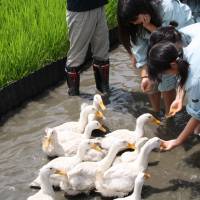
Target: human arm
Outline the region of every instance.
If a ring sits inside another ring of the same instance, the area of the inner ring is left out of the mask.
[[[153,83],[150,79],[148,75],[147,66],[148,65],[144,65],[141,69],[140,74],[142,80],[141,81],[141,89],[143,92],[147,92],[151,90],[152,86],[152,82]]]
[[[194,131],[195,128],[200,124],[200,120],[196,119],[192,117],[187,124],[184,129],[177,138],[173,140],[163,141],[162,142],[162,150],[170,150],[184,143],[187,139]]]
[[[170,109],[169,113],[167,117],[169,117],[173,116],[178,112],[182,110],[184,97],[185,96],[185,92],[184,88],[182,88],[179,86],[177,90],[177,94],[175,99],[172,103],[170,107]]]

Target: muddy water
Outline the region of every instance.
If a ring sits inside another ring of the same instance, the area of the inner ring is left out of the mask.
[[[25,199],[37,191],[33,189],[30,189],[28,185],[37,175],[39,168],[49,161],[41,150],[41,139],[44,134],[44,128],[48,126],[52,127],[67,121],[77,120],[79,116],[80,103],[85,102],[91,102],[95,89],[93,73],[91,68],[81,75],[81,89],[82,95],[79,97],[68,97],[66,93],[66,82],[59,85],[43,94],[12,113],[2,122],[0,129],[0,178],[1,182],[0,187],[0,200],[20,200]],[[150,157],[150,165],[148,170],[151,174],[151,179],[148,180],[143,188],[143,195],[144,199],[153,200],[200,200],[200,162],[199,137],[191,137],[188,143],[170,152],[165,153],[153,152]],[[111,95],[108,102],[106,115],[107,119],[106,124],[112,131],[121,128],[135,129],[135,118],[141,114],[150,110],[150,107],[146,97],[140,93],[139,86],[139,79],[136,72],[131,68],[126,52],[120,47],[110,53],[111,63]],[[188,118],[183,111],[173,120],[165,121],[161,127],[146,126],[146,136],[151,137],[155,135],[165,138],[170,138],[175,136],[183,127]],[[98,200],[103,199],[97,194],[93,193],[89,196],[80,195],[71,199],[94,199]],[[64,199],[62,192],[57,192],[56,196],[58,200]]]

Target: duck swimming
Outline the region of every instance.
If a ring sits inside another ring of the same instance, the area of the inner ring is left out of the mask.
[[[147,113],[140,115],[136,120],[136,127],[134,131],[131,131],[127,129],[119,129],[112,132],[108,134],[103,138],[101,142],[102,148],[109,149],[109,148],[114,140],[123,139],[124,139],[133,143],[137,143],[136,142],[139,138],[143,137],[145,133],[144,130],[144,125],[148,123],[157,124],[155,125],[160,125],[160,121],[153,117],[153,115],[149,113]]]
[[[156,137],[154,137],[147,141],[142,148],[138,156],[135,161],[132,162],[120,163],[113,166],[104,172],[98,171],[96,178],[95,187],[96,185],[97,192],[101,193],[101,195],[108,197],[114,197],[112,196],[122,197],[126,196],[130,192],[132,191],[134,186],[135,180],[137,176],[140,172],[144,172],[147,169],[148,165],[148,160],[150,152],[154,149],[160,147],[160,139]]]
[[[142,200],[141,197],[142,188],[145,180],[149,178],[150,178],[150,174],[142,172],[140,172],[137,176],[135,181],[134,188],[134,192],[129,196],[122,198],[117,198],[113,200]]]
[[[42,167],[42,168],[46,168],[51,167],[63,170],[66,172],[67,172],[74,168],[76,165],[84,160],[84,157],[87,152],[92,149],[95,151],[100,151],[100,150],[94,139],[84,139],[80,144],[77,151],[76,155],[75,155],[71,157],[59,157],[52,160]],[[50,176],[50,181],[52,186],[54,186],[59,187],[60,185],[61,179],[63,177],[53,174],[51,175]],[[40,187],[40,177],[38,176],[35,180],[31,182],[30,187],[32,187],[36,188]]]
[[[74,195],[79,193],[86,192],[86,193],[90,191],[94,188],[95,179],[97,170],[100,169],[103,171],[107,170],[111,165],[118,152],[127,148],[134,148],[134,145],[130,144],[126,141],[115,141],[117,142],[113,142],[113,144],[108,153],[103,160],[96,162],[83,162],[77,165],[76,166],[75,168],[68,172],[68,176],[69,182],[71,186],[71,189],[67,188],[62,188],[67,194]]]
[[[44,153],[51,157],[56,156],[72,156],[76,154],[79,144],[85,139],[89,139],[91,136],[93,130],[95,129],[99,129],[104,132],[106,131],[101,125],[98,121],[90,121],[86,126],[86,127],[83,134],[75,134],[71,133],[72,136],[70,137],[71,138],[67,137],[63,139],[59,138],[59,134],[57,134],[56,130],[52,130],[54,131],[49,133],[48,134],[43,142],[42,148]]]
[[[44,167],[40,169],[39,175],[40,179],[40,183],[41,189],[35,194],[27,198],[27,200],[55,200],[55,193],[50,182],[50,175],[55,174],[59,174],[61,176],[66,176],[66,174],[62,172],[62,171],[55,168],[49,167]]]

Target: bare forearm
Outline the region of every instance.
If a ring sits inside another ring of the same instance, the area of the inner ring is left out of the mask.
[[[176,100],[180,100],[183,101],[185,94],[185,89],[180,87],[178,87],[177,91]]]
[[[187,138],[193,133],[195,128],[196,128],[199,123],[200,125],[200,121],[192,117],[187,124],[184,129],[181,133],[176,140],[177,146],[181,144],[186,141]]]

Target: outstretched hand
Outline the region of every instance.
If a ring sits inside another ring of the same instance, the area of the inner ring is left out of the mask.
[[[168,151],[176,147],[177,146],[177,142],[175,138],[174,140],[169,140],[167,141],[163,140],[161,141],[160,150],[164,151]]]
[[[141,85],[141,90],[144,92],[148,92],[152,90],[152,87],[153,83],[147,76],[146,78],[142,78]]]
[[[176,113],[182,110],[183,105],[182,104],[182,100],[177,100],[173,101],[170,107],[170,110],[167,116],[170,117],[175,116]]]

